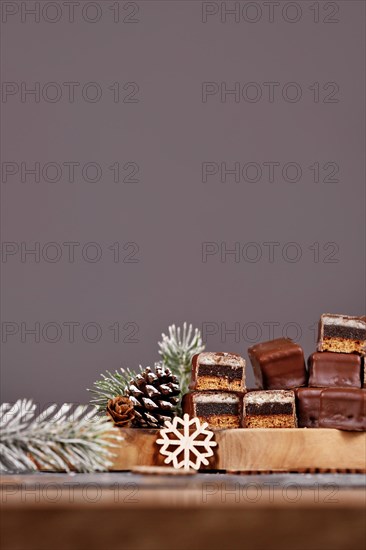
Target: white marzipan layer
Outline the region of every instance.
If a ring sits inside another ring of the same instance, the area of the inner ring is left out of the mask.
[[[198,394],[194,395],[194,403],[208,403],[212,402],[219,403],[234,403],[238,402],[239,398],[238,396],[229,393],[221,392],[220,393],[202,394]]]
[[[285,402],[294,402],[294,394],[292,391],[278,390],[270,390],[268,391],[255,391],[247,393],[244,398],[244,402],[249,403],[255,403],[262,404],[268,402],[282,403]]]
[[[360,329],[366,329],[366,322],[356,318],[348,319],[342,316],[335,316],[324,314],[322,318],[323,323],[327,325],[340,326],[348,326]]]
[[[228,353],[224,353],[224,355],[219,355],[214,352],[204,352],[198,355],[198,365],[211,365],[213,364],[223,366],[229,366],[235,368],[239,368],[237,367],[244,368],[245,366],[245,360],[241,357],[236,357]]]

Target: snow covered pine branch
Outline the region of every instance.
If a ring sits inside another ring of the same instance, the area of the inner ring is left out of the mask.
[[[159,348],[159,353],[162,357],[164,365],[171,369],[174,374],[180,377],[182,394],[187,392],[191,374],[191,361],[193,356],[203,351],[206,348],[202,341],[201,334],[198,328],[194,329],[191,323],[188,327],[185,321],[183,328],[172,325],[168,327],[169,335],[162,334],[162,341],[158,342]]]
[[[1,473],[22,472],[31,470],[44,469],[58,471],[68,471],[89,472],[106,470],[111,464],[110,459],[114,448],[121,437],[112,433],[111,425],[107,418],[102,418],[97,415],[96,409],[86,405],[80,405],[73,408],[73,404],[65,404],[61,406],[53,404],[40,414],[36,415],[36,404],[27,399],[20,399],[13,405],[5,403],[0,406],[0,469]]]

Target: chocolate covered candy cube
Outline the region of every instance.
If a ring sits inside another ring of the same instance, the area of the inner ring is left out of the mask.
[[[324,388],[302,387],[295,390],[297,418],[298,420],[298,426],[302,428],[318,428],[319,426],[320,403],[321,393]]]
[[[306,385],[307,378],[304,355],[302,348],[290,339],[284,338],[281,338],[257,344],[249,348],[248,352],[253,368],[257,386],[259,388],[275,390],[276,389],[293,389],[293,388]]]
[[[355,354],[351,354],[327,352],[316,352],[309,356],[308,362],[309,380],[308,385],[311,387],[348,387],[361,388],[361,357]]]
[[[350,431],[366,431],[366,390],[362,389],[348,388],[328,388],[322,390],[320,401],[319,428],[333,428]]]

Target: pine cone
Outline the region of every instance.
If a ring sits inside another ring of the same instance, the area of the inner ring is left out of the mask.
[[[112,419],[115,425],[121,427],[128,427],[135,415],[134,407],[131,401],[128,397],[122,396],[117,396],[114,398],[108,400],[107,408],[107,412]]]
[[[135,413],[135,417],[133,423],[134,427],[142,427],[157,428],[163,426],[165,421],[174,417],[176,413],[176,407],[179,402],[180,387],[178,378],[172,374],[171,370],[156,364],[155,369],[155,374],[148,366],[142,373],[135,376],[131,381],[126,391],[134,407]]]

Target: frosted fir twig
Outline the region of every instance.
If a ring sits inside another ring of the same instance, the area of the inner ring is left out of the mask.
[[[99,412],[106,412],[108,400],[120,395],[125,395],[126,390],[132,378],[143,371],[142,366],[139,366],[139,371],[137,372],[132,371],[128,368],[124,369],[124,368],[117,370],[113,373],[106,371],[106,374],[101,374],[101,378],[93,383],[94,388],[86,390],[90,392],[96,396],[90,400],[91,404],[96,406]]]
[[[191,323],[189,327],[185,321],[183,327],[176,327],[173,323],[168,329],[169,335],[162,334],[162,340],[158,343],[159,347],[159,353],[162,357],[164,365],[171,369],[173,373],[180,377],[182,394],[187,392],[191,374],[191,360],[194,355],[203,351],[205,347],[202,341],[201,334],[198,328],[194,329]]]
[[[87,405],[79,405],[72,411],[73,404],[65,404],[61,406],[53,404],[40,414],[36,415],[36,406],[30,399],[20,399],[13,405],[5,403],[0,406],[0,469],[1,473],[24,472],[31,470],[44,469],[58,471],[67,471],[90,472],[107,470],[111,463],[114,448],[122,438],[118,434],[117,430],[114,435],[111,425],[107,418],[99,417],[96,410]]]

